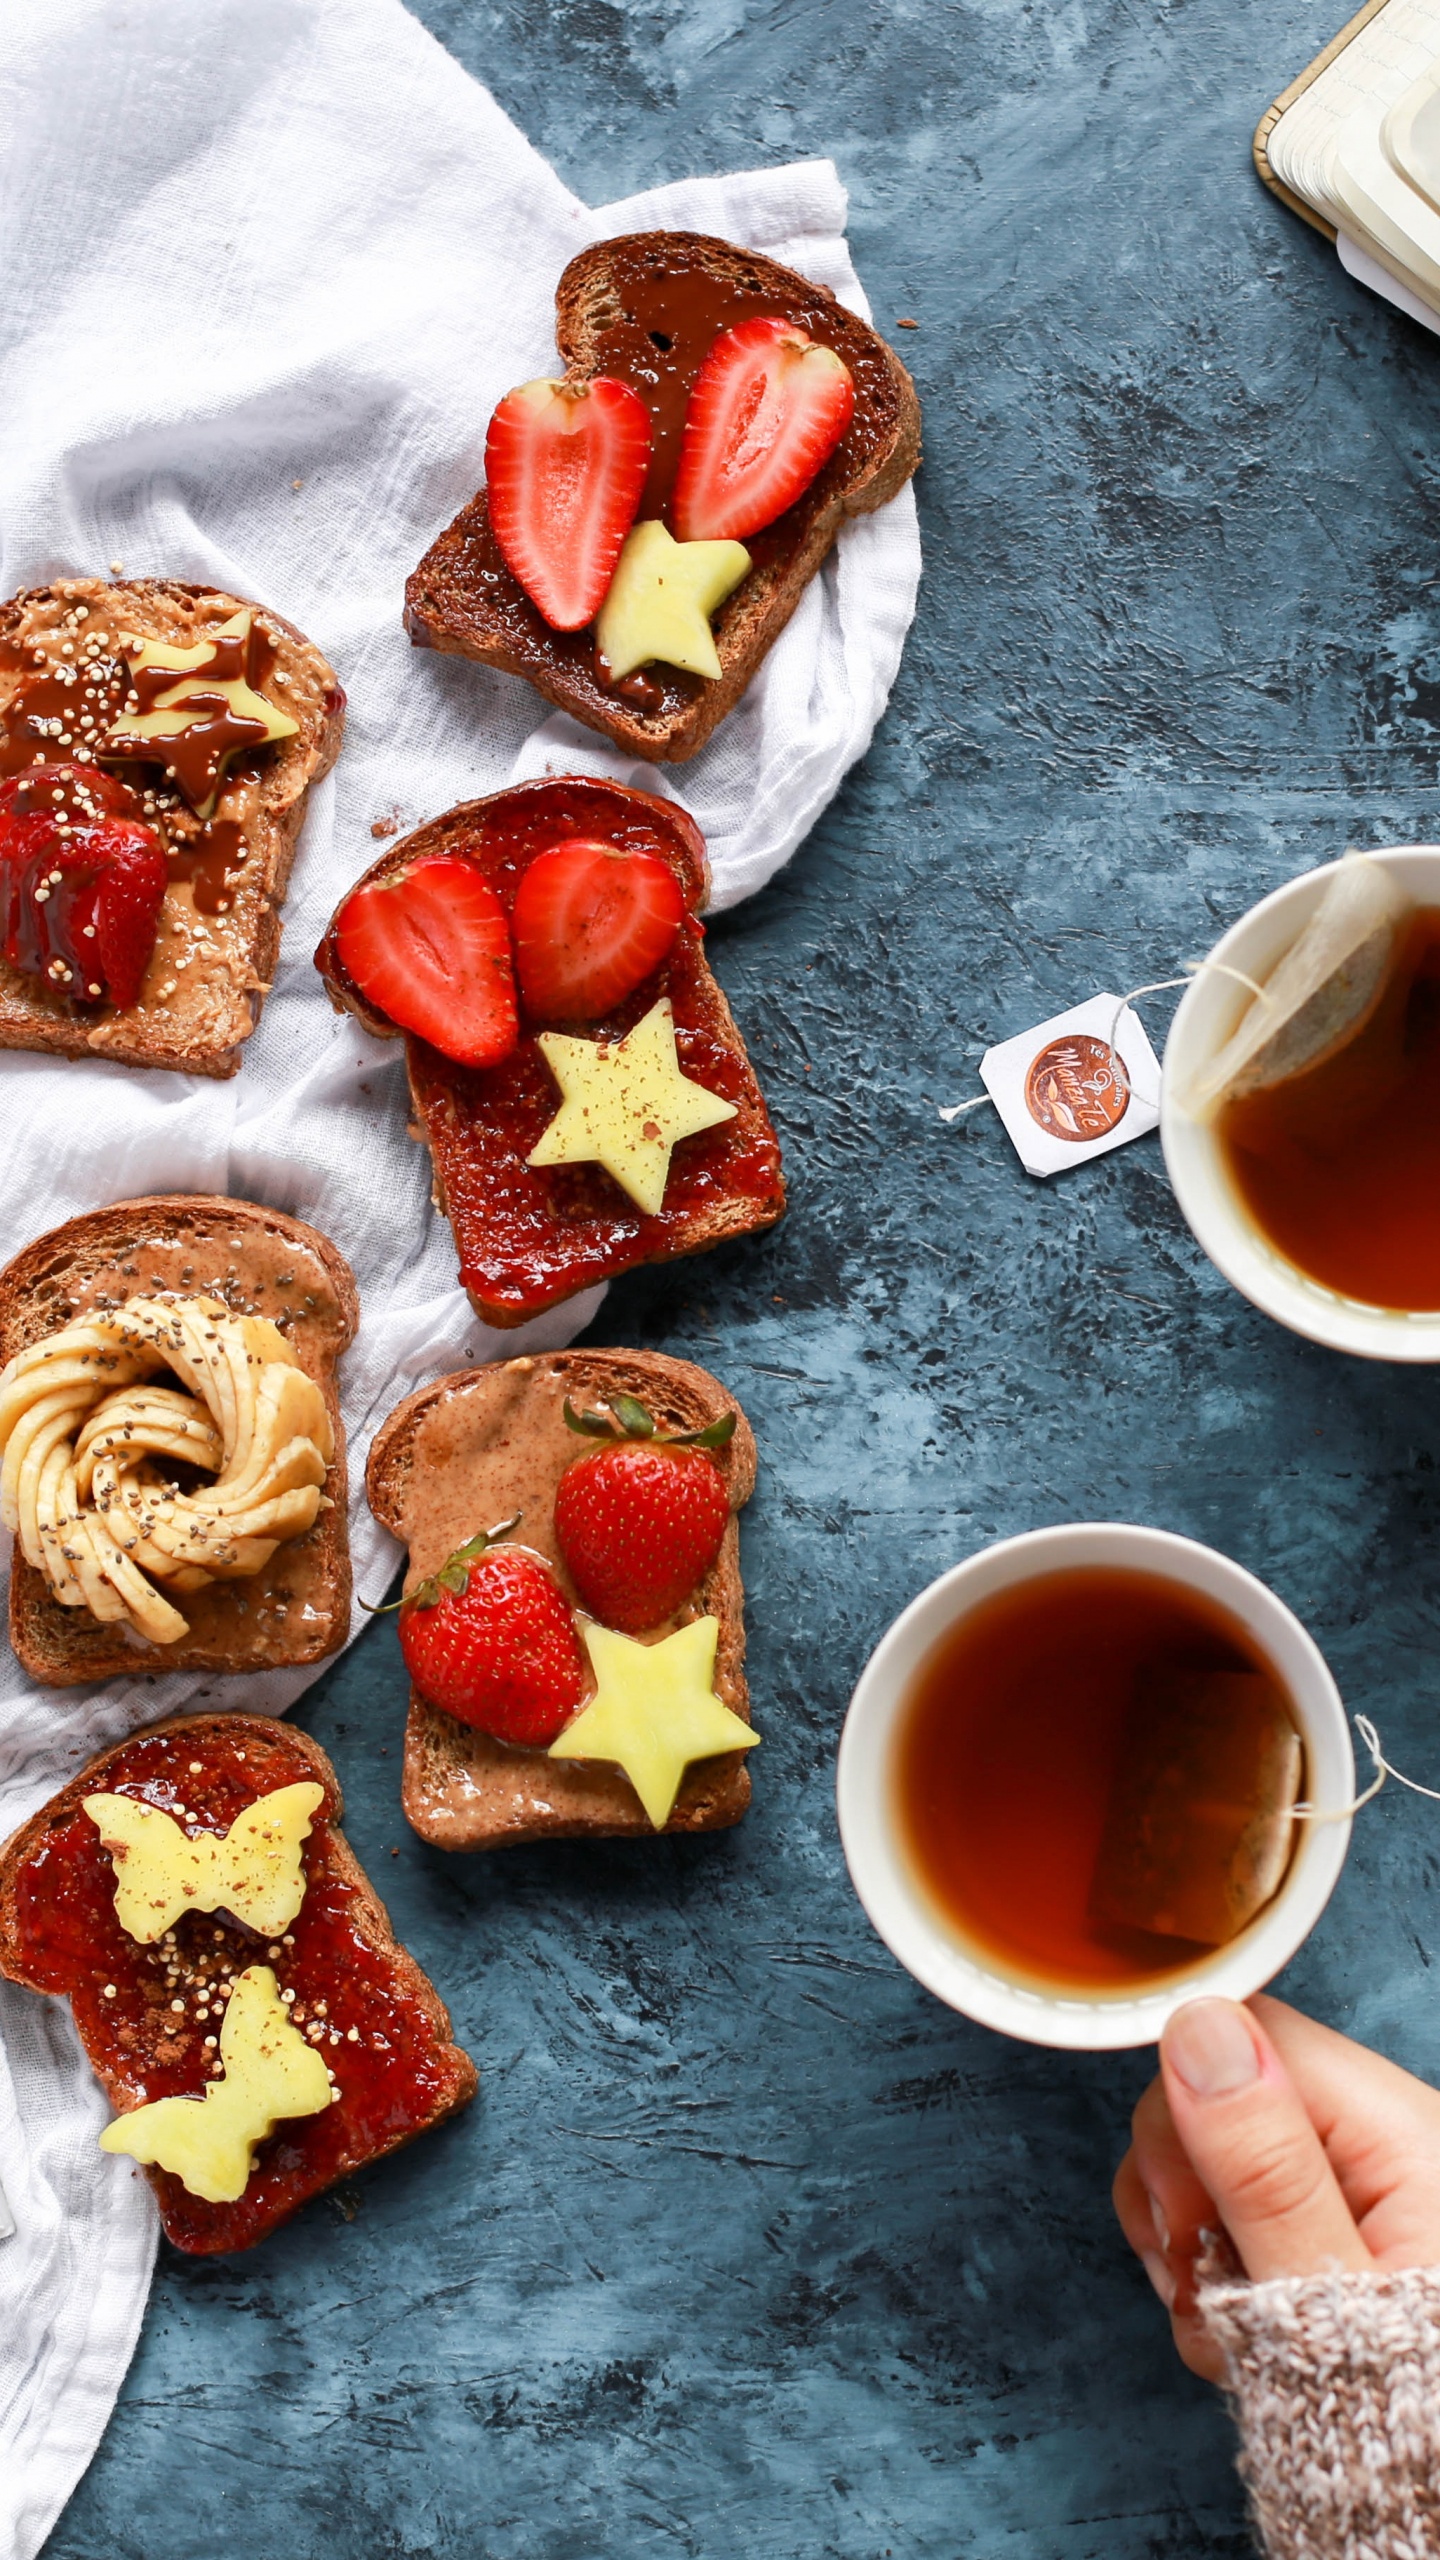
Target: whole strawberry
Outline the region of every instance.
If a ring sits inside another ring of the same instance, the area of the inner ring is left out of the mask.
[[[425,1700],[462,1721],[508,1743],[528,1747],[546,1747],[575,1716],[585,1684],[585,1669],[571,1612],[544,1559],[521,1547],[501,1543],[514,1520],[469,1541],[399,1603],[399,1640],[412,1679]]]
[[[640,1400],[619,1394],[612,1401],[610,1416],[576,1413],[567,1399],[564,1416],[572,1429],[606,1439],[606,1445],[572,1462],[560,1479],[554,1501],[555,1536],[566,1567],[586,1608],[606,1625],[636,1635],[672,1616],[714,1565],[731,1515],[726,1482],[710,1451],[726,1444],[736,1428],[733,1412],[695,1433],[663,1435]]]

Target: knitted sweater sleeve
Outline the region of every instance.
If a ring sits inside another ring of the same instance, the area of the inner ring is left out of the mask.
[[[1207,2325],[1224,2352],[1242,2443],[1240,2469],[1249,2489],[1261,2545],[1271,2560],[1433,2560],[1440,2551],[1440,2267],[1381,2274],[1341,2274],[1256,2283],[1212,2282],[1199,2295]]]

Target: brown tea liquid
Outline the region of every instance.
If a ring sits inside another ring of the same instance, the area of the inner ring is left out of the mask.
[[[1191,1589],[1154,1574],[1094,1566],[1047,1574],[983,1602],[941,1639],[916,1675],[899,1724],[894,1781],[900,1829],[922,1887],[939,1912],[983,1956],[1050,1989],[1139,1986],[1183,1970],[1210,1950],[1201,1944],[1097,1920],[1090,1909],[1100,1850],[1121,1764],[1122,1738],[1138,1689],[1188,1673],[1260,1673],[1270,1696],[1278,1685],[1267,1657],[1228,1612]],[[1204,1858],[1210,1845],[1202,1828],[1192,1853]]]
[[[1306,1274],[1344,1295],[1388,1309],[1440,1311],[1440,909],[1419,909],[1402,931],[1392,972],[1375,1009],[1356,1035],[1333,1055],[1272,1089],[1241,1097],[1222,1109],[1216,1130],[1230,1176],[1255,1223],[1274,1246]]]

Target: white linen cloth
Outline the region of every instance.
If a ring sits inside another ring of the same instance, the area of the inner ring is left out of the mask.
[[[575,199],[492,101],[393,0],[50,0],[0,11],[0,346],[1,594],[63,574],[177,575],[263,600],[296,621],[333,659],[351,701],[338,771],[314,795],[287,904],[282,967],[238,1079],[222,1083],[23,1055],[0,1056],[6,1179],[0,1195],[0,1260],[64,1217],[147,1190],[232,1192],[298,1212],[332,1235],[357,1271],[365,1313],[343,1377],[357,1589],[375,1595],[396,1562],[360,1491],[370,1432],[402,1393],[453,1365],[570,1339],[600,1303],[596,1291],[523,1333],[487,1334],[456,1287],[452,1238],[430,1207],[427,1158],[408,1137],[401,1055],[332,1015],[310,957],[333,903],[374,854],[370,823],[393,812],[407,829],[454,802],[546,768],[608,771],[681,796],[709,836],[717,907],[758,888],[795,847],[866,744],[886,700],[914,603],[920,560],[911,494],[849,529],[742,703],[704,754],[675,774],[635,767],[506,676],[409,648],[399,617],[404,576],[481,479],[487,417],[508,386],[553,368],[553,287],[566,260],[592,238],[644,226],[708,229],[775,253],[866,311],[843,241],[845,195],[829,162],[675,184],[595,213]],[[157,2232],[148,2188],[95,2144],[105,2111],[63,2006],[0,1984],[0,2174],[16,2230],[0,2247],[0,2560],[32,2560],[94,2450],[138,2335]],[[97,1747],[195,1698],[195,1679],[40,1694],[0,1645],[0,1839]],[[314,1674],[290,1672],[218,1688],[226,1703],[282,1711]]]

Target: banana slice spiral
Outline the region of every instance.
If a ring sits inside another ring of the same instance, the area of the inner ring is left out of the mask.
[[[260,1573],[281,1541],[301,1535],[314,1524],[335,1442],[324,1398],[269,1319],[234,1315],[216,1298],[134,1299],[118,1310],[86,1318],[19,1353],[0,1375],[0,1514],[60,1604],[128,1625],[155,1645],[172,1644],[188,1632],[188,1622],[167,1595]],[[214,1477],[186,1491],[173,1471],[179,1466]],[[153,1382],[167,1371],[181,1386]]]

